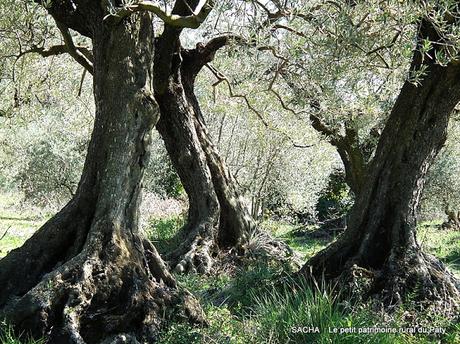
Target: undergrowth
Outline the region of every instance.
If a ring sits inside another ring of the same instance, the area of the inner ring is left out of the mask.
[[[167,324],[160,336],[158,344],[195,344],[202,343],[233,344],[282,344],[286,343],[341,344],[419,344],[437,343],[454,344],[460,343],[460,323],[452,323],[445,319],[431,315],[418,314],[416,323],[428,327],[445,329],[446,334],[410,334],[410,330],[418,331],[407,319],[411,312],[407,306],[401,307],[390,315],[376,310],[375,305],[353,304],[336,289],[324,286],[312,286],[292,278],[292,267],[287,264],[267,259],[258,259],[236,268],[216,271],[204,276],[196,274],[176,275],[178,284],[192,292],[201,302],[210,326],[194,326],[180,322]],[[333,238],[320,238],[313,236],[314,228],[300,229],[291,225],[272,222],[263,225],[275,236],[284,240],[306,259],[328,244]],[[459,272],[458,249],[458,233],[449,231],[439,236],[439,231],[433,224],[420,227],[419,237],[424,249],[439,256],[455,271]],[[150,220],[149,236],[161,252],[166,252],[177,246],[181,239],[179,230],[184,224],[184,216]],[[29,340],[20,342],[9,327],[2,325],[0,335],[0,344],[40,344],[45,342]],[[361,333],[365,331],[386,333]]]
[[[43,339],[37,340],[31,339],[26,336],[20,338],[14,333],[12,328],[2,321],[0,324],[0,343],[3,344],[45,344],[45,341]]]

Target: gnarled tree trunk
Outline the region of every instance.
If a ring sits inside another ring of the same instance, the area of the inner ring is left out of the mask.
[[[253,221],[237,190],[236,182],[232,177],[211,140],[205,126],[198,101],[194,93],[194,86],[196,75],[210,57],[200,46],[190,51],[182,50],[178,40],[176,50],[178,64],[171,71],[166,90],[156,93],[156,98],[160,107],[161,116],[157,128],[163,138],[173,164],[189,197],[189,211],[187,224],[181,231],[186,237],[182,245],[168,256],[177,271],[196,270],[203,272],[209,271],[214,256],[219,248],[232,248],[238,246],[244,235],[250,231]]]
[[[421,251],[416,238],[416,214],[426,173],[445,141],[450,114],[460,99],[460,66],[454,62],[443,68],[425,56],[423,61],[416,52],[412,68],[417,69],[423,62],[427,67],[427,74],[418,86],[408,82],[404,84],[391,113],[381,137],[364,186],[357,198],[350,216],[348,229],[335,242],[308,261],[301,271],[302,274],[319,278],[333,279],[339,277],[355,279],[359,276],[370,279],[365,295],[381,294],[388,304],[398,303],[408,295],[432,302],[433,300],[450,301],[459,300],[458,283],[437,259]],[[430,25],[423,21],[421,36],[427,35],[435,42],[436,37]],[[430,52],[430,56],[435,56],[434,52]]]
[[[187,223],[180,234],[185,236],[185,240],[178,249],[170,253],[167,257],[178,272],[195,269],[201,272],[208,272],[212,264],[212,251],[219,221],[219,203],[214,188],[206,157],[201,147],[199,139],[194,129],[194,116],[193,111],[187,101],[180,85],[172,85],[165,93],[156,97],[161,111],[161,116],[157,128],[163,139],[173,165],[181,180],[189,199],[189,207]]]
[[[29,331],[36,337],[47,336],[49,343],[76,343],[81,344],[127,342],[131,343],[152,342],[156,339],[165,314],[181,313],[196,320],[200,320],[200,310],[188,293],[179,293],[174,281],[154,247],[141,236],[138,229],[138,210],[143,172],[149,155],[150,131],[157,121],[159,111],[152,92],[153,29],[150,14],[132,15],[114,28],[107,27],[100,16],[92,30],[94,57],[94,89],[96,105],[95,123],[82,176],[76,194],[66,207],[49,221],[20,248],[13,251],[0,262],[0,316],[15,325],[15,329]]]
[[[318,116],[312,114],[310,118],[313,128],[318,132],[326,136],[331,144],[336,147],[344,166],[345,176],[345,181],[356,197],[362,190],[367,174],[367,161],[363,149],[360,144],[358,134],[356,130],[345,125],[345,134],[343,135],[325,125]]]
[[[444,222],[441,226],[441,228],[446,229],[456,230],[460,230],[460,211],[453,210],[447,207],[445,210],[445,213],[447,217],[447,221]]]

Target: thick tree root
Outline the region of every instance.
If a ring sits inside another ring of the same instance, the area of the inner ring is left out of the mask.
[[[24,295],[10,300],[2,309],[0,315],[15,326],[18,331],[26,330],[35,338],[46,337],[49,343],[57,344],[136,343],[154,342],[157,338],[165,317],[182,317],[195,322],[204,322],[202,310],[189,292],[179,292],[172,277],[166,269],[154,247],[139,240],[129,241],[114,232],[107,238],[96,238],[86,245],[82,252],[53,271],[43,276],[42,280]],[[136,248],[128,247],[135,242]]]
[[[235,247],[228,249],[219,248],[214,236],[208,231],[195,231],[195,235],[190,235],[179,248],[169,255],[167,259],[176,273],[180,273],[197,272],[195,273],[206,274],[210,273],[212,269],[218,269],[232,265],[241,265],[247,260],[264,259],[291,262],[296,266],[300,266],[301,260],[287,244],[271,236],[267,231],[256,229],[244,235],[240,243]]]
[[[374,287],[378,293],[380,289],[384,304],[391,306],[400,304],[411,300],[416,301],[421,308],[433,308],[438,312],[447,316],[451,316],[459,310],[460,302],[460,281],[454,277],[438,259],[421,251],[418,255],[409,256],[404,259],[394,259],[390,257],[389,261],[382,272],[376,276]],[[371,288],[370,293],[374,292]]]
[[[214,262],[212,256],[214,249],[215,244],[212,238],[202,238],[201,236],[197,236],[192,242],[189,250],[185,254],[181,256],[179,263],[175,266],[174,270],[179,273],[188,272],[196,272],[204,274],[209,273],[213,266]]]
[[[448,317],[455,316],[460,308],[460,282],[445,267],[437,258],[422,252],[415,252],[411,255],[407,255],[403,258],[391,255],[380,269],[360,266],[357,259],[350,259],[343,267],[342,272],[336,277],[327,279],[327,266],[322,275],[312,269],[308,272],[305,266],[301,271],[302,276],[310,279],[327,281],[340,286],[341,293],[349,295],[353,300],[364,301],[373,301],[384,306],[389,311],[398,309],[401,304],[426,311],[430,310]]]
[[[196,273],[206,274],[210,272],[213,266],[217,248],[215,241],[214,227],[211,223],[205,222],[195,226],[188,225],[181,229],[178,235],[185,237],[181,245],[172,252],[167,254],[165,258],[175,272],[179,273],[198,272]]]

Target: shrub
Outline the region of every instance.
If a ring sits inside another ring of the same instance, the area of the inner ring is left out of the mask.
[[[349,194],[349,189],[345,182],[344,172],[340,170],[336,170],[330,175],[328,184],[321,194],[316,207],[318,219],[321,221],[338,218],[345,216],[352,206],[353,201]]]

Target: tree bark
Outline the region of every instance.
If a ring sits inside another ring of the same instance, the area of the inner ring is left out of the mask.
[[[212,265],[212,252],[218,224],[220,207],[214,188],[206,157],[201,147],[200,142],[194,127],[194,118],[193,111],[186,99],[181,86],[176,84],[171,86],[164,94],[155,96],[160,107],[161,115],[157,128],[164,141],[173,165],[180,178],[189,199],[189,206],[187,223],[179,235],[185,235],[185,240],[179,248],[169,254],[167,258],[178,272],[182,272],[195,269],[203,273],[209,271]]]
[[[347,230],[335,242],[308,261],[301,270],[301,274],[318,278],[332,279],[340,277],[351,281],[358,277],[369,278],[371,282],[366,289],[365,295],[381,294],[388,304],[398,303],[410,295],[429,301],[438,300],[458,300],[459,295],[458,282],[444,267],[438,260],[422,251],[416,239],[416,214],[427,170],[446,140],[447,127],[450,115],[460,98],[460,67],[457,62],[450,63],[447,67],[443,67],[425,57],[423,61],[416,52],[412,68],[417,70],[423,62],[427,67],[427,74],[418,86],[408,82],[404,84],[392,111],[379,141],[375,156],[370,165],[368,176],[351,212]],[[437,40],[429,26],[425,21],[422,26],[422,33],[427,33],[433,42]],[[435,56],[434,52],[430,52],[430,56]]]
[[[207,164],[212,178],[214,189],[217,195],[220,207],[220,214],[218,236],[218,243],[220,247],[227,248],[236,247],[242,239],[254,226],[254,221],[238,190],[238,183],[230,172],[220,155],[217,148],[213,143],[207,129],[203,115],[197,98],[194,91],[195,80],[196,76],[193,72],[194,68],[189,65],[195,61],[189,61],[185,60],[182,67],[182,80],[184,87],[185,95],[193,110],[195,128],[203,151],[206,157]]]
[[[194,92],[195,78],[204,65],[214,57],[215,50],[201,45],[192,50],[182,49],[176,31],[170,29],[163,35],[169,39],[158,42],[162,51],[167,51],[172,54],[170,72],[167,76],[167,86],[162,89],[157,88],[156,99],[160,107],[161,116],[157,126],[173,164],[189,197],[189,210],[187,224],[181,231],[186,238],[181,246],[167,257],[179,272],[194,270],[201,272],[209,272],[219,248],[232,248],[238,246],[246,233],[253,227],[253,221],[237,190],[237,185],[212,142],[206,128],[198,101]],[[171,47],[171,38],[174,34],[176,38],[175,45]],[[165,66],[164,62],[157,62],[157,66]]]
[[[96,106],[95,122],[82,176],[76,193],[72,200],[21,247],[0,261],[0,316],[15,325],[16,330],[29,332],[35,337],[47,336],[49,343],[129,343],[152,342],[156,339],[165,314],[177,313],[196,321],[202,321],[200,308],[188,292],[180,293],[155,248],[143,238],[138,229],[138,210],[143,172],[149,157],[150,133],[158,118],[159,111],[153,95],[151,74],[154,49],[154,36],[151,16],[147,14],[133,15],[115,27],[109,27],[103,23],[102,14],[96,11],[94,15],[99,15],[91,27],[94,53],[94,90]]]
[[[444,222],[441,226],[441,228],[445,229],[456,230],[460,230],[460,211],[453,210],[447,207],[445,210],[445,213],[447,217],[447,221]]]
[[[321,134],[325,135],[333,146],[335,146],[344,166],[345,176],[345,181],[355,196],[357,196],[361,191],[367,175],[367,163],[365,154],[359,142],[358,134],[356,130],[345,125],[345,135],[340,134],[326,125],[315,115],[311,115],[310,118],[313,128]]]

